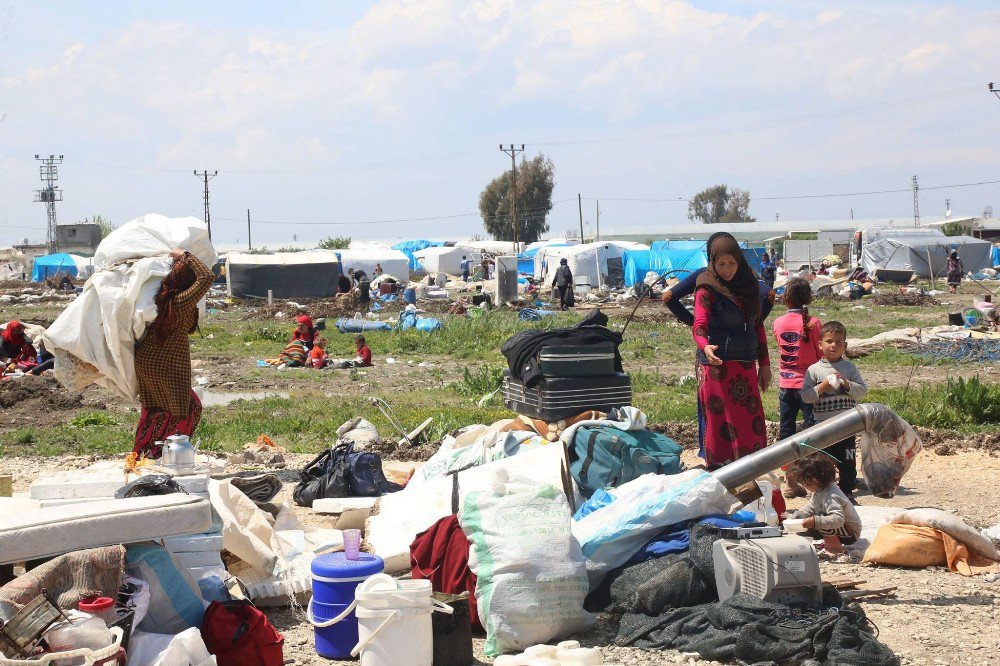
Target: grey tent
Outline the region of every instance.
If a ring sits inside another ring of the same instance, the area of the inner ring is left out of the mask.
[[[861,265],[869,274],[879,269],[913,270],[917,277],[928,278],[933,270],[934,277],[944,277],[947,272],[947,258],[951,250],[957,250],[966,270],[974,273],[990,266],[991,243],[967,236],[948,237],[936,229],[915,228],[911,229],[864,229]]]
[[[318,298],[334,296],[337,292],[337,284],[341,271],[341,265],[335,252],[324,250],[308,251],[265,254],[230,253],[226,256],[226,278],[230,295],[242,298],[267,298],[269,289],[275,298]]]

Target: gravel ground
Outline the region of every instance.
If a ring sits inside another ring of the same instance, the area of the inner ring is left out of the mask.
[[[984,575],[968,578],[942,570],[912,570],[841,563],[821,563],[824,576],[849,576],[866,580],[868,588],[899,587],[896,598],[862,603],[867,613],[878,628],[880,638],[896,651],[904,664],[1000,664],[1000,579],[989,583]],[[944,457],[927,450],[916,459],[899,494],[888,501],[861,494],[859,503],[910,508],[929,506],[955,510],[969,523],[978,527],[1000,523],[1000,502],[996,497],[996,478],[1000,471],[1000,458],[982,451],[964,450]],[[613,618],[601,617],[596,628],[586,634],[573,637],[586,646],[600,646],[608,664],[716,664],[674,651],[650,651],[612,646],[615,629]],[[286,639],[286,664],[351,664],[318,658],[313,647],[313,632],[301,611],[286,609],[267,609],[267,615]],[[56,470],[83,468],[97,459],[89,457],[29,458],[0,458],[0,474],[13,474],[15,492],[25,492],[32,480]],[[289,498],[298,467],[309,459],[308,455],[289,455],[287,468],[279,472],[286,484],[278,500]],[[328,527],[330,519],[299,509],[299,514],[305,524]],[[491,663],[482,654],[483,637],[474,640],[478,664]],[[234,473],[251,468],[239,464],[233,468]]]

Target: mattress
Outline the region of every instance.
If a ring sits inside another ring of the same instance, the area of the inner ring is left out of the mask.
[[[123,543],[130,543],[172,536],[208,532],[212,522],[210,502],[202,498],[181,494],[90,502],[0,515],[0,564],[5,564],[52,556],[76,550]]]

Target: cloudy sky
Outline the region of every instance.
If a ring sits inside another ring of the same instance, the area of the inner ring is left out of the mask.
[[[246,209],[253,211],[255,245],[338,235],[380,239],[467,236],[483,232],[476,205],[484,184],[510,164],[497,143],[525,143],[528,157],[543,151],[556,163],[556,205],[550,217],[553,236],[578,227],[576,195],[584,195],[584,217],[589,223],[600,198],[602,231],[657,231],[686,220],[686,199],[718,181],[750,190],[753,214],[763,220],[831,219],[912,215],[910,192],[816,198],[801,196],[907,189],[915,173],[923,187],[999,181],[1000,101],[987,92],[986,82],[1000,78],[1000,12],[992,2],[837,2],[510,0],[244,3],[228,2],[95,3],[0,0],[0,244],[44,238],[45,208],[32,200],[39,183],[35,153],[66,155],[59,175],[66,199],[58,208],[61,223],[99,213],[119,224],[147,212],[202,216],[201,186],[192,170],[220,170],[212,185],[213,236],[220,243],[246,243]],[[956,214],[976,214],[1000,201],[1000,184],[922,191],[921,211],[942,216],[947,196]]]

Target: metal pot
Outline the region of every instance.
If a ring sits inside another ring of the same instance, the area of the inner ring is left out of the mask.
[[[187,435],[176,434],[167,437],[165,447],[164,445],[161,464],[170,467],[193,467],[195,464],[195,457],[196,449],[191,443]]]

